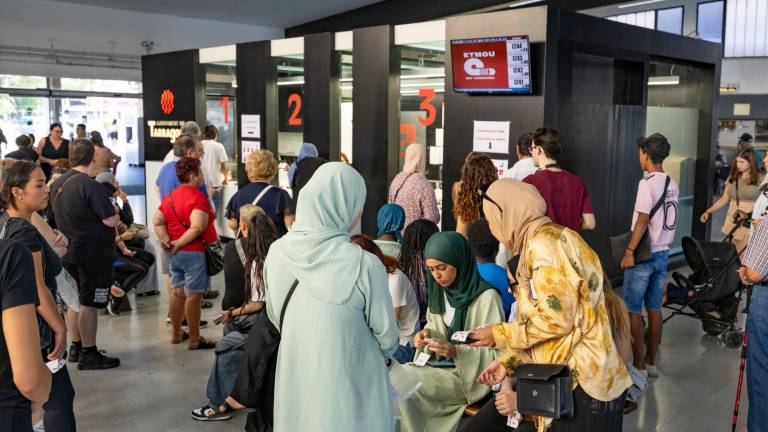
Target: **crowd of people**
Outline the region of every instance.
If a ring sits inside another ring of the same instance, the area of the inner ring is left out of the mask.
[[[214,354],[203,405],[190,411],[197,421],[225,421],[247,408],[247,431],[393,431],[397,420],[401,431],[619,431],[625,414],[636,408],[649,379],[660,376],[656,361],[662,331],[661,308],[670,247],[676,234],[678,185],[663,169],[672,146],[660,133],[640,140],[637,159],[646,176],[639,180],[629,238],[620,266],[624,271],[623,299],[615,294],[598,255],[579,234],[598,225],[585,182],[560,164],[563,136],[549,127],[522,135],[516,145],[518,161],[502,179],[488,154],[470,152],[451,192],[456,231],[443,231],[434,189],[426,178],[426,147],[420,144],[408,145],[402,170],[391,182],[387,202],[376,213],[377,232],[359,234],[367,193],[364,179],[350,164],[325,160],[314,145],[305,142],[289,172],[291,194],[274,185],[279,163],[270,150],[255,150],[244,162],[248,180],[227,203],[221,203],[221,188],[228,183],[227,158],[214,127],[185,123],[153,184],[161,204],[150,213],[159,251],[152,247],[147,230],[135,224],[130,203],[111,170],[120,159],[106,147],[100,134],[79,126],[75,141],[65,140],[59,123],[35,146],[27,135],[17,138],[18,150],[7,155],[0,178],[0,302],[2,309],[0,360],[0,430],[76,431],[73,386],[67,370],[67,359],[81,370],[110,369],[121,363],[97,347],[98,310],[120,316],[126,293],[150,281],[143,295],[160,295],[154,267],[157,262],[168,292],[169,343]],[[701,221],[728,204],[729,215],[752,214],[752,229],[729,216],[725,227],[737,248],[747,248],[740,275],[744,284],[766,285],[768,228],[758,222],[766,213],[768,193],[754,149],[746,148],[737,155],[723,197],[701,216]],[[566,415],[530,415],[531,394],[518,393],[518,367],[536,365],[564,365],[572,393]],[[756,346],[750,353],[750,428],[768,423],[767,411],[755,412],[761,398],[768,343],[759,317],[765,313],[763,289],[757,289],[748,331]],[[201,337],[202,312],[218,295],[211,278],[222,270],[225,285],[217,323],[224,327],[220,340]],[[222,246],[214,222],[221,207],[236,238]],[[404,390],[395,373],[419,383]],[[651,259],[636,258],[647,238]]]

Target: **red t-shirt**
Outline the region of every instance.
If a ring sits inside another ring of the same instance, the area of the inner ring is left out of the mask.
[[[566,227],[577,232],[581,230],[581,218],[582,214],[594,213],[586,186],[580,178],[566,170],[556,171],[543,169],[527,177],[523,181],[536,187],[544,199],[547,205],[546,215],[555,223]]]
[[[176,240],[180,238],[187,230],[181,222],[181,221],[188,226],[191,224],[190,217],[193,210],[200,210],[208,213],[209,218],[207,227],[201,236],[204,243],[213,243],[218,240],[218,236],[214,226],[215,218],[210,206],[208,199],[203,193],[198,190],[186,185],[181,185],[168,194],[162,201],[159,209],[163,214],[167,223],[167,229],[171,239]],[[180,248],[181,251],[204,252],[203,242],[196,240]],[[169,200],[172,199],[175,210],[175,214]]]

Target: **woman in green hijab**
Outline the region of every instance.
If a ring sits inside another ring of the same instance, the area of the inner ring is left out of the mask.
[[[481,278],[476,268],[476,261],[468,242],[461,234],[454,232],[444,232],[433,235],[426,244],[425,256],[428,272],[428,300],[427,325],[414,339],[417,358],[420,353],[430,354],[432,360],[452,360],[454,367],[442,368],[427,366],[406,365],[407,371],[421,381],[422,385],[417,392],[400,406],[403,416],[401,432],[444,431],[456,431],[465,408],[483,398],[490,390],[489,386],[477,383],[475,379],[479,372],[495,359],[496,351],[488,348],[474,348],[461,344],[454,345],[449,341],[454,333],[504,321],[504,314],[499,293]]]

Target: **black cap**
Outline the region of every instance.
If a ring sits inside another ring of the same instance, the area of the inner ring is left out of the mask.
[[[747,143],[752,143],[753,139],[753,137],[752,135],[748,133],[744,133],[739,139],[740,139],[740,141]]]
[[[655,133],[645,138],[639,140],[639,146],[645,153],[649,155],[654,162],[660,162],[670,155],[671,146],[666,137],[659,133]]]

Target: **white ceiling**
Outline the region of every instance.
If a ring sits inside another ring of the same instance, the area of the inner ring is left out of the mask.
[[[261,25],[280,28],[286,28],[379,2],[381,0],[222,0],[216,1],[204,0],[55,0],[55,1],[141,12],[253,25]]]

